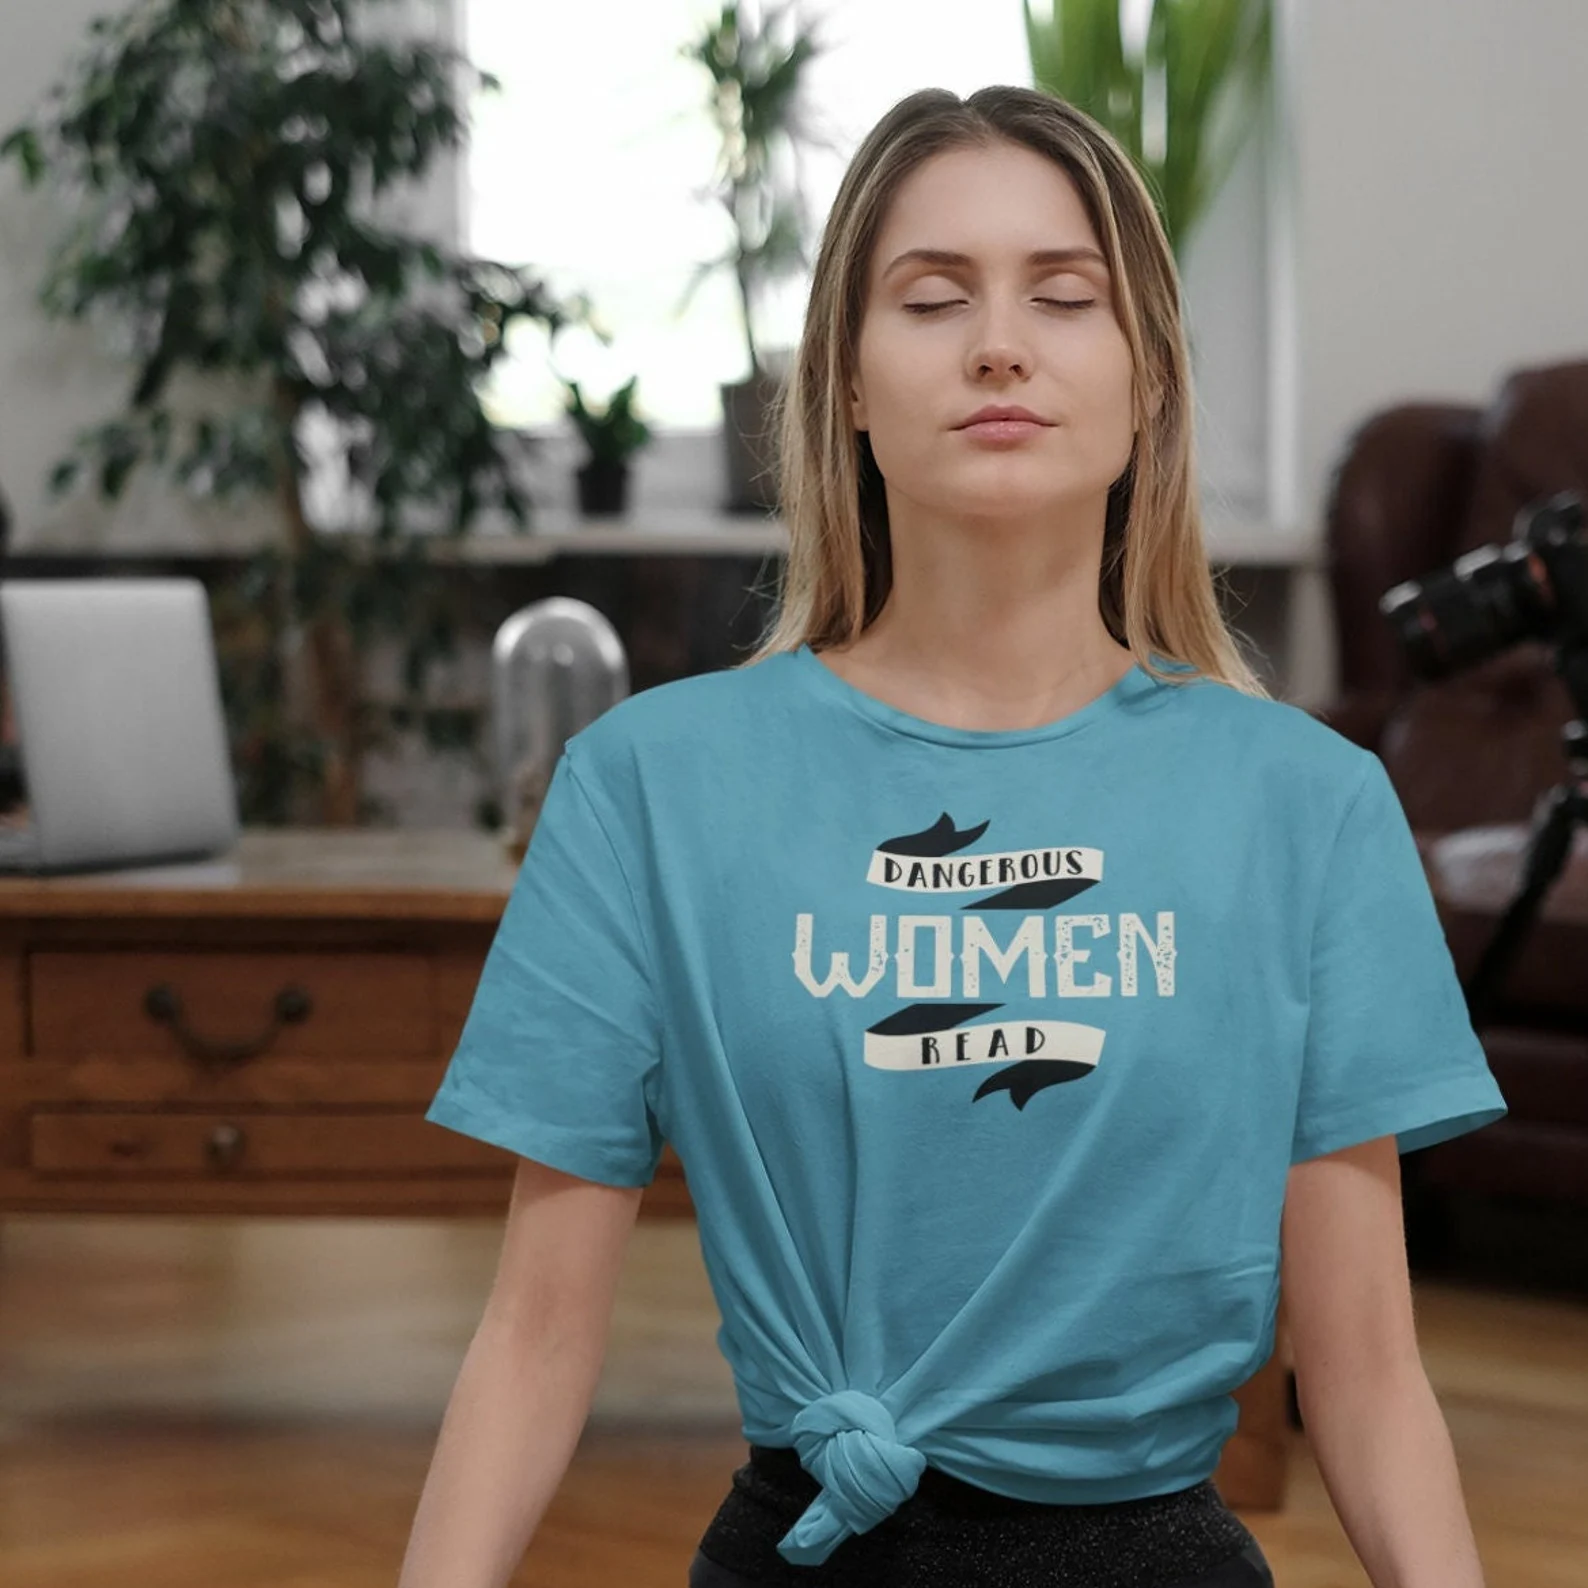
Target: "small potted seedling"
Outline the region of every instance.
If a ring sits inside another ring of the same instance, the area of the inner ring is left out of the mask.
[[[600,413],[588,406],[578,382],[562,378],[567,392],[565,411],[574,423],[586,448],[587,460],[576,472],[579,509],[586,516],[622,514],[627,506],[630,457],[651,440],[651,430],[633,411],[638,376],[634,376],[614,392]]]

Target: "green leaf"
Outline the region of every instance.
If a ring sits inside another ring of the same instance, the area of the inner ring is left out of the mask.
[[[1124,54],[1119,0],[1053,0],[1049,14],[1039,16],[1022,0],[1034,85],[1068,100],[1105,126],[1133,160],[1154,197],[1177,260],[1267,105],[1271,78],[1271,0],[1152,0],[1143,57],[1134,61]],[[1150,84],[1162,84],[1164,149],[1148,153],[1143,139]]]
[[[0,143],[0,158],[15,158],[20,164],[26,185],[33,188],[46,174],[47,166],[37,131],[31,126],[23,125],[15,128]]]
[[[48,488],[51,496],[60,496],[69,491],[79,478],[82,470],[82,462],[79,457],[71,456],[60,460],[53,465],[48,476]]]

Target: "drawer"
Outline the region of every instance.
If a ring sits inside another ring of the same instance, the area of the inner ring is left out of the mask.
[[[39,1108],[28,1117],[28,1166],[37,1174],[138,1178],[159,1177],[298,1177],[366,1179],[452,1171],[498,1173],[512,1167],[514,1155],[424,1120],[420,1114],[389,1112],[52,1110]]]
[[[429,954],[414,951],[136,949],[38,950],[27,956],[32,1054],[56,1058],[126,1054],[178,1056],[199,1066],[225,1068],[274,1056],[305,1059],[434,1057],[439,1050],[435,967]]]

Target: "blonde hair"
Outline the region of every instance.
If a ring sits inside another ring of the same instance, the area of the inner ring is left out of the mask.
[[[1074,182],[1102,245],[1115,286],[1115,309],[1132,354],[1139,431],[1129,464],[1108,494],[1098,607],[1108,629],[1147,672],[1169,683],[1207,676],[1262,698],[1269,693],[1247,665],[1221,612],[1202,538],[1193,444],[1190,370],[1173,256],[1150,193],[1127,154],[1102,125],[1062,99],[1037,89],[994,84],[962,98],[940,87],[916,91],[895,104],[863,139],[841,182],[823,233],[799,347],[769,419],[776,440],[778,499],[790,539],[773,620],[744,666],[808,642],[814,649],[853,641],[875,616],[891,587],[891,550],[884,485],[866,434],[853,428],[848,399],[873,249],[891,198],[911,171],[940,151],[1006,141],[1024,145],[1058,163]],[[1157,668],[1155,656],[1180,665],[1174,674]]]

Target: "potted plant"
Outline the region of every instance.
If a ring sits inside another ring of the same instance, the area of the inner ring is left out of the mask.
[[[1122,0],[1051,0],[1050,14],[1039,19],[1032,14],[1031,0],[1022,0],[1034,85],[1069,101],[1104,126],[1128,152],[1157,198],[1160,216],[1178,264],[1183,264],[1186,243],[1227,177],[1268,98],[1271,75],[1272,0],[1148,0],[1150,14],[1142,50],[1126,53],[1121,16]],[[1148,109],[1156,101],[1162,108],[1156,117]]]
[[[801,144],[826,144],[814,132],[804,100],[804,68],[825,47],[798,17],[796,0],[769,7],[759,16],[743,0],[730,0],[682,54],[706,68],[711,80],[709,107],[721,148],[714,185],[704,192],[726,209],[734,237],[726,253],[697,267],[678,307],[681,314],[702,281],[723,267],[732,269],[740,306],[749,367],[745,379],[721,385],[727,512],[764,512],[776,508],[775,439],[769,432],[768,418],[786,373],[786,356],[770,357],[758,344],[755,328],[758,302],[762,289],[810,264],[806,251],[807,211],[797,166]]]
[[[619,515],[626,510],[631,456],[651,440],[651,430],[633,410],[638,376],[633,376],[613,393],[601,411],[594,410],[587,404],[578,381],[562,378],[567,394],[565,413],[571,418],[585,447],[586,461],[576,472],[579,509],[585,515]]]
[[[122,410],[83,432],[49,475],[56,494],[83,478],[106,500],[118,499],[135,468],[157,467],[193,494],[222,500],[265,492],[279,505],[280,532],[217,595],[218,649],[244,820],[352,825],[374,812],[360,781],[364,754],[414,722],[434,750],[459,747],[457,711],[424,698],[430,661],[451,654],[461,610],[456,591],[433,576],[427,547],[466,532],[482,509],[495,507],[522,530],[531,504],[521,482],[523,439],[491,422],[480,390],[519,320],[556,330],[576,319],[528,269],[464,255],[379,223],[371,209],[387,190],[422,176],[438,154],[467,138],[459,67],[482,89],[497,86],[454,51],[415,40],[361,38],[362,0],[148,0],[95,21],[71,81],[51,89],[49,107],[0,141],[29,183],[82,192],[84,216],[57,245],[39,301],[53,318],[114,317],[137,350]],[[366,650],[382,636],[401,642],[401,700],[376,704],[363,692]],[[183,380],[201,379],[196,405]]]

